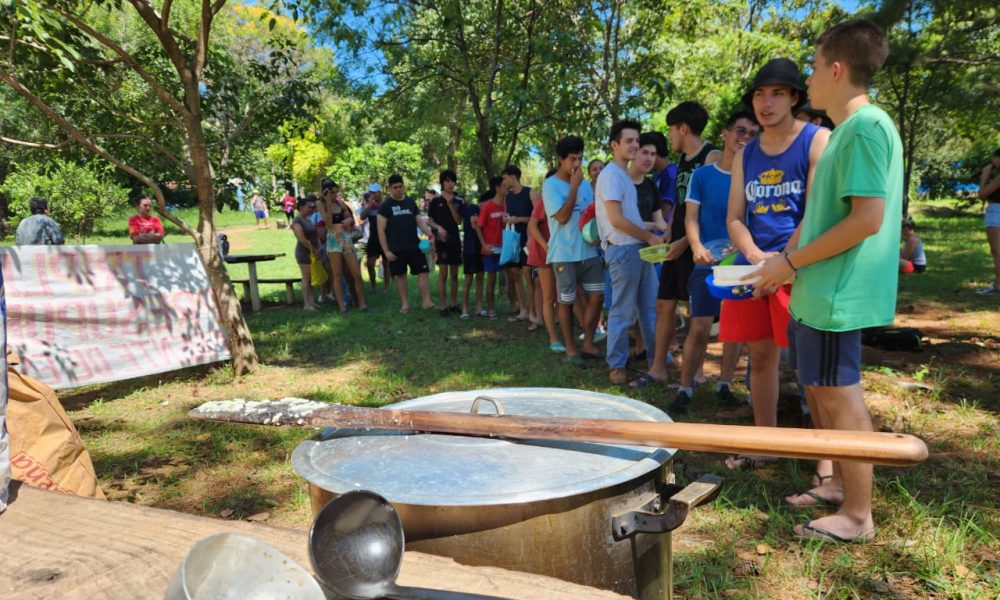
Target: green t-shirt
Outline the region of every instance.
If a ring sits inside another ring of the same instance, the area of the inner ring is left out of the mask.
[[[803,247],[844,219],[851,211],[850,196],[880,197],[885,200],[883,221],[879,232],[844,252],[800,269],[792,291],[790,311],[796,319],[816,329],[828,331],[846,331],[891,324],[894,318],[898,278],[898,250],[900,238],[903,190],[903,152],[898,132],[889,116],[882,109],[869,104],[861,107],[833,131],[816,168],[801,227],[799,246]]]

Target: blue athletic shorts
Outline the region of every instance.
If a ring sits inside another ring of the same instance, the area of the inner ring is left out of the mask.
[[[499,264],[499,254],[483,254],[483,265],[485,273],[497,273],[503,271],[504,267]]]
[[[835,387],[844,387],[861,383],[861,330],[834,332],[819,330],[797,321],[793,318],[789,323],[788,330],[789,352],[789,368],[797,370],[799,383],[804,386]]]
[[[708,317],[719,318],[721,311],[721,300],[711,295],[709,291],[706,279],[713,271],[709,268],[699,268],[695,267],[691,273],[688,284],[688,288],[690,296],[690,309],[692,317]]]

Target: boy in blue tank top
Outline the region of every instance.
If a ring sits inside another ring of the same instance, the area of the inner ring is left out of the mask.
[[[790,353],[807,396],[817,427],[854,431],[873,431],[872,421],[865,405],[860,380],[861,329],[893,323],[898,277],[897,253],[903,202],[903,150],[896,127],[884,111],[868,103],[866,87],[888,56],[888,42],[880,27],[868,21],[852,21],[831,28],[817,40],[813,72],[807,84],[814,107],[825,109],[837,126],[817,166],[798,241],[789,245],[783,254],[769,257],[761,268],[761,285],[778,285],[796,276],[791,299]],[[871,541],[875,531],[872,515],[872,465],[854,462],[836,462],[832,479],[801,495],[785,498],[790,504],[809,505],[822,500],[840,506],[834,514],[795,527],[796,536],[838,542]]]
[[[829,137],[828,130],[795,119],[794,110],[806,101],[805,91],[800,84],[798,66],[788,58],[778,58],[770,61],[760,69],[743,101],[752,107],[763,133],[747,144],[734,160],[727,218],[727,228],[733,244],[740,252],[736,264],[758,264],[781,251],[794,239],[803,214],[814,167]],[[779,348],[788,347],[787,332],[789,313],[790,285],[769,288],[756,286],[754,299],[722,302],[719,339],[725,342],[747,342],[750,358],[750,378],[755,426],[777,426],[777,408],[779,377]],[[734,455],[725,461],[730,469],[752,467],[765,460],[759,457]]]

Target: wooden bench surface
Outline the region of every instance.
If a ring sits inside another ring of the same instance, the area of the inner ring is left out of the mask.
[[[38,599],[78,600],[162,598],[169,580],[192,545],[206,536],[227,531],[247,534],[271,544],[309,569],[306,532],[247,522],[212,519],[125,503],[86,499],[20,486],[6,513],[0,515],[0,597],[5,600]],[[407,551],[399,580],[399,584],[528,600],[622,599],[626,597],[548,577],[493,568],[458,565],[452,559]]]

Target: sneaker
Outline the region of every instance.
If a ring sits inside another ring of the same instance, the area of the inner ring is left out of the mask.
[[[717,392],[717,398],[725,408],[735,408],[739,406],[741,402],[730,389],[729,386],[723,385]]]
[[[686,413],[691,402],[691,397],[687,392],[679,391],[674,401],[669,406],[667,412],[671,415],[678,415]]]
[[[974,292],[978,295],[989,295],[996,294],[1000,293],[1000,288],[995,287],[991,285],[990,287],[982,288]]]
[[[676,363],[673,354],[670,352],[668,352],[665,359],[666,364],[670,367],[676,367]]]
[[[560,342],[555,342],[550,345],[550,351],[557,353],[565,352],[566,348],[564,344]]]
[[[605,340],[607,337],[607,332],[605,328],[599,327],[595,329],[594,339],[594,343],[598,343]],[[584,341],[584,334],[582,332],[578,337],[579,341]]]
[[[468,320],[470,317],[469,313],[465,312],[462,312],[460,316],[460,319],[464,320]]]
[[[565,361],[570,364],[581,368],[586,367],[586,364],[584,358],[578,354],[568,355],[565,357]]]
[[[450,316],[450,311],[446,308],[439,310],[440,317],[446,318]]]

